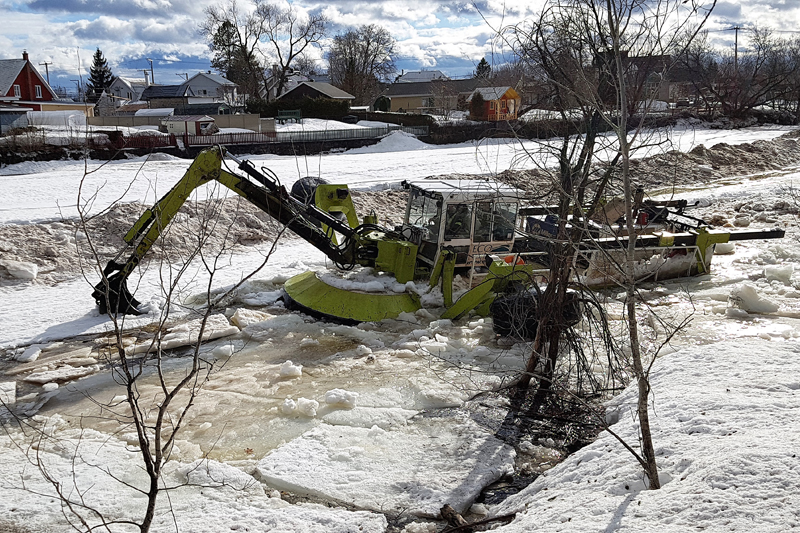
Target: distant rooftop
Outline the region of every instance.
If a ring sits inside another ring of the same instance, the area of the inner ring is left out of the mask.
[[[445,74],[438,70],[424,70],[422,71],[411,71],[403,73],[396,81],[396,83],[404,83],[427,82],[439,79],[449,79]]]

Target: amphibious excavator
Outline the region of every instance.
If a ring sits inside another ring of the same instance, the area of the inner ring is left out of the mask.
[[[129,291],[126,281],[194,190],[213,180],[234,191],[324,253],[340,271],[362,266],[393,275],[399,283],[426,280],[431,288],[440,283],[446,309],[442,318],[458,318],[473,310],[482,315],[489,315],[493,302],[510,291],[527,291],[544,277],[548,262],[548,243],[553,239],[554,215],[545,207],[523,207],[523,192],[492,180],[425,180],[402,183],[408,194],[404,223],[391,229],[379,225],[374,213],[358,219],[347,184],[329,184],[317,178],[302,178],[288,191],[270,170],[232,156],[219,146],[200,152],[179,182],[139,218],[123,239],[127,245],[103,270],[101,281],[94,287],[93,296],[102,314],[139,314],[140,303]],[[636,243],[642,279],[660,279],[708,272],[715,244],[741,238],[782,238],[783,230],[760,230],[743,233],[709,229],[700,220],[682,215],[683,204],[643,203],[642,228],[663,221],[682,231],[668,233],[663,231],[637,236]],[[377,321],[420,309],[420,297],[412,292],[379,294],[342,289],[323,280],[317,272],[305,272],[285,282],[286,306],[346,323]],[[600,286],[614,282],[603,269],[603,261],[613,261],[613,253],[627,247],[626,236],[605,237],[599,232],[579,251],[576,269],[584,284]],[[456,271],[467,281],[467,291],[454,301],[453,282]],[[520,320],[529,324],[531,318],[506,316],[499,320],[505,332],[516,329],[507,321]],[[227,168],[226,157],[236,162],[239,174]],[[670,270],[665,267],[677,257],[677,267]],[[574,310],[565,310],[566,315],[575,316]]]

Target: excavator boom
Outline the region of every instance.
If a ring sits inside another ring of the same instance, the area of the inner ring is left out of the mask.
[[[102,280],[95,286],[92,294],[102,314],[140,314],[139,303],[127,289],[127,279],[153,245],[194,190],[211,181],[216,181],[243,197],[319,249],[337,265],[349,266],[374,263],[378,256],[378,243],[389,231],[371,223],[353,228],[312,204],[306,204],[295,198],[276,180],[259,171],[248,161],[237,161],[239,169],[249,177],[240,176],[223,169],[224,151],[221,147],[214,147],[199,154],[179,182],[140,217],[123,239],[133,250],[125,262],[118,261],[124,250],[103,269]],[[343,236],[343,243],[337,245],[332,237],[334,231]]]

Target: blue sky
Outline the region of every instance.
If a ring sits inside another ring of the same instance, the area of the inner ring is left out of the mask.
[[[163,84],[179,83],[184,74],[192,75],[209,68],[210,51],[196,28],[204,18],[203,9],[220,1],[211,0],[0,0],[3,23],[0,27],[0,58],[18,58],[27,49],[33,64],[48,62],[51,85],[75,90],[76,80],[86,79],[94,50],[100,47],[115,75],[143,78],[142,69],[149,69],[147,58],[152,58],[156,82]],[[439,69],[451,76],[468,76],[482,57],[498,65],[505,60],[493,44],[493,32],[489,24],[497,27],[532,17],[542,5],[542,0],[435,1],[431,0],[328,0],[324,2],[309,0],[295,0],[291,3],[301,12],[324,12],[330,20],[329,36],[362,24],[375,23],[387,28],[397,41],[396,65],[403,70]],[[722,30],[735,24],[767,26],[777,30],[794,31],[800,28],[800,0],[774,0],[767,2],[736,0],[719,0],[709,29]],[[719,46],[732,46],[734,32],[716,31],[711,34]],[[324,50],[314,50],[318,65],[324,69]],[[741,32],[740,46],[747,46],[747,33]],[[237,0],[241,8],[253,0]]]

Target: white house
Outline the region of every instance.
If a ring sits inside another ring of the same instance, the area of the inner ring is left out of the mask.
[[[406,83],[429,82],[437,80],[450,80],[445,74],[438,70],[424,70],[422,71],[411,71],[402,73],[395,81],[395,83]]]
[[[106,91],[107,94],[115,100],[126,100],[132,102],[139,101],[144,90],[150,85],[148,79],[137,79],[118,76],[113,81]]]
[[[182,84],[189,88],[194,96],[191,103],[204,103],[225,102],[232,106],[238,106],[244,103],[239,101],[241,99],[238,93],[238,86],[234,83],[220,75],[209,72],[199,72]]]

